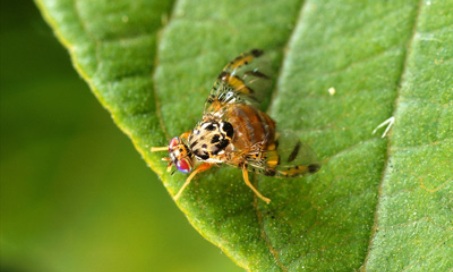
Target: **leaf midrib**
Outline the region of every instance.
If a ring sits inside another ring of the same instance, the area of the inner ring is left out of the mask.
[[[272,111],[273,104],[279,92],[278,92],[280,84],[279,85],[284,70],[287,65],[285,64],[287,59],[287,55],[289,50],[284,50],[289,48],[297,30],[304,17],[303,15],[305,12],[306,5],[306,1],[301,1],[298,8],[299,12],[297,17],[292,27],[292,31],[288,37],[287,41],[283,49],[283,54],[279,69],[277,72],[276,83],[274,87],[273,91],[271,95],[272,97],[267,107],[266,112]],[[258,224],[265,243],[267,247],[269,252],[273,257],[277,266],[283,271],[288,271],[288,268],[282,263],[280,259],[278,250],[275,249],[264,227],[263,217],[258,205],[258,201],[260,201],[255,194],[253,195],[254,199],[253,206],[255,210],[257,217]],[[254,186],[258,188],[258,180],[255,174],[254,179]]]
[[[366,271],[366,268],[372,251],[374,239],[377,233],[379,222],[379,208],[382,204],[383,196],[383,189],[384,183],[386,179],[390,173],[390,161],[392,146],[392,132],[388,136],[387,143],[386,152],[384,160],[384,165],[380,181],[378,186],[378,190],[376,206],[374,210],[374,222],[371,231],[367,249],[367,253],[363,262],[360,267],[362,271]],[[401,91],[406,75],[406,71],[409,65],[408,64],[409,58],[411,54],[416,33],[423,2],[422,0],[419,0],[418,3],[415,14],[412,24],[412,28],[411,35],[407,40],[406,47],[403,53],[401,70],[396,85],[396,94],[394,103],[393,107],[392,116],[395,117],[398,110],[399,100],[401,96]]]

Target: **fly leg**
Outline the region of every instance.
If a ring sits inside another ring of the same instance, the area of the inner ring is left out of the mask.
[[[192,172],[186,180],[185,182],[178,192],[174,197],[174,199],[175,201],[179,199],[179,198],[182,194],[184,190],[190,183],[196,174],[203,172],[211,168],[212,164],[204,163],[200,165],[194,170]]]
[[[256,195],[258,197],[262,200],[268,204],[269,204],[271,200],[270,199],[263,196],[250,182],[248,175],[247,167],[245,164],[242,166],[242,170],[243,178],[245,183]]]
[[[299,165],[288,167],[283,168],[285,169],[278,169],[277,174],[278,176],[289,177],[301,176],[302,175],[314,173],[318,171],[321,165],[317,164],[311,164],[309,165]]]

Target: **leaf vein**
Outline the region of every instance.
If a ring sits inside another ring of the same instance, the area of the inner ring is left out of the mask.
[[[423,2],[423,0],[419,0],[414,14],[414,18],[412,24],[412,30],[406,44],[406,49],[403,53],[401,70],[396,85],[396,95],[393,108],[394,108],[392,116],[396,116],[398,109],[398,104],[400,103],[401,95],[402,84],[405,79],[407,69],[409,65],[409,57],[411,54],[411,49],[414,42],[416,38],[418,24]],[[368,245],[367,253],[365,257],[362,265],[360,270],[366,271],[366,267],[371,254],[374,240],[377,234],[378,227],[379,221],[379,215],[378,210],[382,203],[384,186],[385,180],[391,170],[390,153],[392,149],[392,141],[390,136],[387,145],[387,149],[384,168],[382,172],[381,179],[378,186],[377,204],[376,202],[374,221],[371,231],[369,240]]]
[[[156,81],[157,83],[156,76],[157,66],[159,62],[159,53],[160,51],[158,47],[154,50],[156,50],[155,61],[156,67],[154,68],[153,75],[153,93],[156,111],[156,115],[159,122],[159,125],[165,136],[167,140],[171,137],[168,132],[166,128],[161,109],[161,105],[160,100],[158,95]],[[171,12],[167,22],[172,22],[176,12],[177,0],[175,0],[172,4],[170,8]],[[159,32],[163,33],[169,24],[163,24]],[[158,44],[161,45],[161,43]]]
[[[254,204],[257,215],[259,225],[261,232],[264,237],[265,242],[268,248],[276,263],[282,271],[289,271],[280,260],[277,250],[273,247],[264,227],[263,220],[261,212],[256,205],[257,198],[258,197],[254,196],[255,202]],[[279,67],[281,67],[277,73],[277,83],[274,88],[271,95],[271,101],[268,106],[267,113],[272,111],[273,102],[278,95],[278,91],[282,77],[283,72],[285,68],[285,63],[288,58],[287,55],[288,50],[283,53],[282,60]],[[298,9],[299,13],[292,27],[292,31],[289,35],[286,45],[282,48],[288,48],[291,43],[293,43],[293,39],[295,39],[297,30],[302,21],[306,6],[306,1],[302,0]]]
[[[85,77],[85,80],[91,85],[93,85],[91,78],[95,78],[98,73],[101,61],[101,57],[99,55],[99,46],[100,46],[99,42],[100,42],[91,32],[82,18],[80,9],[78,5],[79,1],[75,0],[72,1],[73,5],[75,14],[82,28],[87,35],[94,44],[95,58],[96,58],[95,67],[96,65],[93,75],[90,77]],[[92,89],[96,91],[96,88]],[[81,70],[83,69],[79,68],[81,72]],[[76,63],[75,60],[74,63]]]
[[[453,238],[453,236],[450,237],[438,243],[433,246],[430,246],[426,245],[426,248],[430,248],[430,250],[426,253],[425,258],[427,260],[430,255],[430,253],[435,252],[433,251],[438,250],[438,247],[447,242]],[[411,262],[405,267],[400,271],[412,271],[415,269],[413,269],[415,265],[420,264],[420,262],[424,259],[419,259],[415,260],[411,260]]]

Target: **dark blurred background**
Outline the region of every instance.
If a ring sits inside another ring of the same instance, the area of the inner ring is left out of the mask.
[[[1,271],[47,271],[51,272],[88,271],[241,271],[218,249],[206,241],[190,226],[182,213],[178,210],[156,175],[147,167],[127,137],[116,128],[108,114],[99,104],[86,85],[72,68],[68,54],[58,42],[41,17],[34,3],[30,1],[1,1],[0,111],[0,243]]]

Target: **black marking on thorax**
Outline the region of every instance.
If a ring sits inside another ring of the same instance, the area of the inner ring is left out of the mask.
[[[222,121],[219,122],[215,121],[207,121],[198,124],[197,126],[192,132],[189,138],[189,144],[191,152],[198,158],[201,160],[208,160],[208,159],[218,155],[231,143],[231,140],[234,133],[234,129],[230,123]]]

